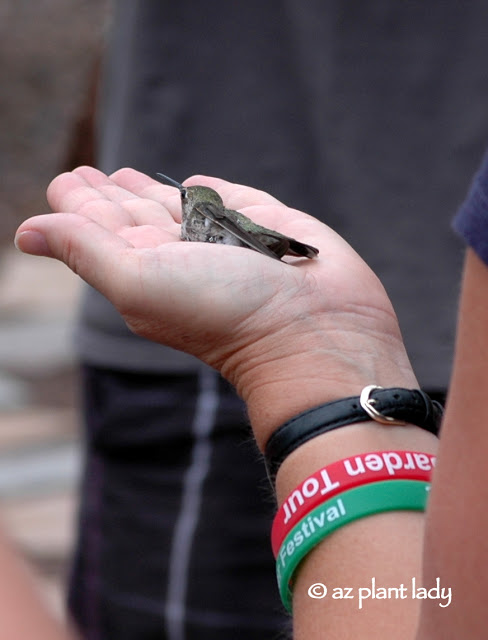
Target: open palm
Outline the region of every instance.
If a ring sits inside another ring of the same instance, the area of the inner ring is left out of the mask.
[[[31,218],[22,224],[17,233],[17,245],[23,252],[50,256],[60,260],[103,294],[115,305],[133,331],[149,339],[189,352],[221,370],[228,360],[249,346],[272,336],[295,337],[299,343],[301,332],[330,331],[330,341],[338,340],[336,328],[354,327],[356,333],[382,334],[401,342],[395,316],[382,285],[357,254],[334,232],[312,217],[287,207],[266,193],[250,188],[203,176],[189,178],[186,185],[203,184],[218,190],[228,208],[240,210],[256,222],[320,248],[318,259],[290,259],[287,263],[274,260],[244,248],[210,244],[181,242],[180,237],[181,204],[178,191],[134,170],[122,169],[109,177],[91,167],[82,167],[73,172],[60,175],[49,186],[48,199],[54,213]]]

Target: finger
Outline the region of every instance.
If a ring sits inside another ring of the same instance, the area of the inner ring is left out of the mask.
[[[80,176],[87,184],[96,189],[101,193],[114,202],[124,202],[131,199],[137,198],[138,196],[130,191],[122,188],[111,180],[110,176],[95,168],[90,166],[80,166],[73,170],[73,174]]]
[[[80,167],[79,169],[59,175],[48,185],[47,194],[48,201],[54,211],[64,211],[75,212],[88,202],[99,199],[117,202],[122,199],[116,197],[115,193],[111,195],[105,193],[100,189],[104,185],[110,185],[110,180],[106,175],[99,171],[90,167]],[[126,194],[125,200],[129,198],[129,194]],[[132,193],[131,197],[135,197]]]
[[[174,200],[176,195],[174,188],[164,185],[152,178],[133,169],[121,169],[109,176],[91,167],[83,166],[74,170],[74,173],[83,177],[89,185],[96,188],[104,195],[114,202],[129,206],[133,201],[141,199],[147,200],[161,204],[166,208],[165,203],[167,199]],[[118,181],[117,176],[120,176],[122,179]],[[125,181],[122,177],[126,176]]]
[[[108,228],[116,228],[133,223],[129,212],[119,206],[97,188],[89,184],[83,176],[71,171],[58,176],[49,185],[47,191],[47,199],[54,212],[62,212],[75,213],[98,221]]]
[[[73,172],[63,174],[54,179],[48,188],[48,199],[55,212],[64,211],[76,213],[97,221],[108,229],[115,231],[125,226],[148,225],[160,226],[176,234],[175,221],[164,206],[152,200],[143,200],[136,194],[122,188],[101,172],[90,167],[80,167]]]
[[[143,198],[151,198],[165,205],[176,220],[181,221],[181,198],[177,188],[159,183],[149,176],[131,169],[124,168],[109,176],[118,184]],[[281,202],[266,192],[242,185],[232,183],[218,178],[201,175],[195,175],[183,181],[186,186],[194,186],[199,185],[208,186],[218,191],[224,200],[224,204],[229,208],[236,209],[251,205],[272,205],[286,207]],[[168,197],[168,188],[170,193]]]
[[[194,175],[184,181],[185,185],[190,186],[201,185],[210,187],[216,190],[222,197],[227,208],[236,209],[240,209],[247,206],[256,205],[272,205],[286,207],[280,201],[271,195],[263,191],[254,188],[239,184],[235,184],[221,179],[202,175]]]
[[[123,168],[110,175],[110,179],[121,188],[125,189],[141,198],[155,201],[163,205],[177,222],[181,222],[181,199],[179,191],[174,187],[164,184],[152,177],[132,169]]]

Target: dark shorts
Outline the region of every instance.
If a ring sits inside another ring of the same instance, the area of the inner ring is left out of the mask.
[[[138,374],[83,367],[86,438],[86,464],[82,484],[79,535],[70,586],[69,607],[87,640],[211,639],[272,638],[282,634],[288,625],[278,598],[269,536],[274,502],[259,453],[253,441],[243,406],[227,383],[209,369],[197,375],[170,376]]]

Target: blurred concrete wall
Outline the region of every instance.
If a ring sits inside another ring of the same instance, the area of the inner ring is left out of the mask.
[[[48,183],[60,170],[74,123],[82,107],[94,62],[100,49],[108,22],[110,3],[105,0],[0,0],[0,246],[11,243],[12,236],[19,222],[30,215],[46,211],[44,192]]]

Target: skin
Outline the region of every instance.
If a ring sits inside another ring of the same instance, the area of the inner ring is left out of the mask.
[[[47,611],[45,603],[40,594],[36,583],[30,570],[14,551],[5,536],[0,531],[0,565],[2,569],[0,576],[0,637],[15,640],[81,640],[74,631],[62,627],[56,619]]]
[[[488,626],[488,611],[486,606],[488,546],[486,540],[488,517],[486,506],[488,502],[488,469],[486,461],[488,450],[488,406],[486,400],[488,385],[488,306],[487,302],[488,280],[488,268],[472,250],[468,250],[465,263],[454,363],[451,385],[442,431],[439,455],[429,506],[424,553],[424,580],[431,582],[437,576],[441,576],[442,582],[451,586],[454,594],[452,605],[443,611],[428,601],[424,602],[418,640],[475,640],[485,637]]]
[[[125,169],[109,177],[87,166],[54,179],[47,192],[54,214],[34,217],[20,225],[15,242],[23,252],[57,258],[114,302],[130,328],[142,336],[191,353],[220,371],[235,387],[245,401],[258,446],[262,449],[273,430],[292,415],[317,404],[359,393],[365,385],[417,387],[417,383],[406,354],[395,315],[381,283],[354,251],[333,231],[307,215],[290,209],[266,193],[205,176],[195,176],[185,183],[206,185],[219,191],[228,207],[239,210],[261,224],[319,247],[321,255],[315,260],[291,260],[289,265],[239,247],[180,242],[180,194],[142,174]],[[326,604],[307,596],[308,587],[316,581],[356,589],[369,585],[373,576],[384,586],[397,586],[416,577],[421,581],[421,561],[425,523],[422,514],[405,512],[376,515],[347,525],[317,547],[300,566],[294,590],[294,638],[324,638],[324,629],[332,638],[415,638],[419,613],[419,600],[374,600],[360,612],[356,601],[343,599]],[[384,449],[412,449],[435,453],[438,440],[416,427],[385,427],[376,423],[363,423],[327,433],[298,448],[283,464],[276,479],[278,504],[304,478],[321,466],[355,453]],[[433,561],[426,562],[426,578],[432,578],[448,560],[454,541],[448,537]],[[428,607],[422,613],[421,632],[436,625],[440,633],[443,629],[439,611]],[[440,489],[436,494],[439,508],[431,518],[427,535],[446,524],[441,518],[444,497]],[[445,462],[446,476],[454,458],[454,441]]]
[[[330,398],[342,397],[345,389],[355,392],[362,383],[416,383],[404,348],[395,314],[380,282],[359,257],[338,235],[310,216],[291,210],[268,194],[213,178],[198,176],[186,181],[216,187],[230,207],[252,215],[257,222],[319,245],[320,257],[313,260],[289,260],[297,266],[273,261],[257,253],[237,247],[181,242],[179,237],[180,207],[178,192],[132,170],[121,170],[109,178],[94,169],[83,168],[56,178],[48,189],[48,200],[55,214],[32,218],[19,227],[16,246],[28,253],[55,256],[112,300],[131,329],[144,337],[187,351],[224,373],[250,407],[260,447],[271,431],[287,417],[325,395]],[[274,384],[292,389],[296,383],[297,365],[309,388],[305,398],[288,400],[270,415],[267,396]],[[297,359],[295,342],[299,341],[303,348]],[[267,379],[265,390],[260,382],[264,375]],[[384,357],[376,358],[378,348]]]

